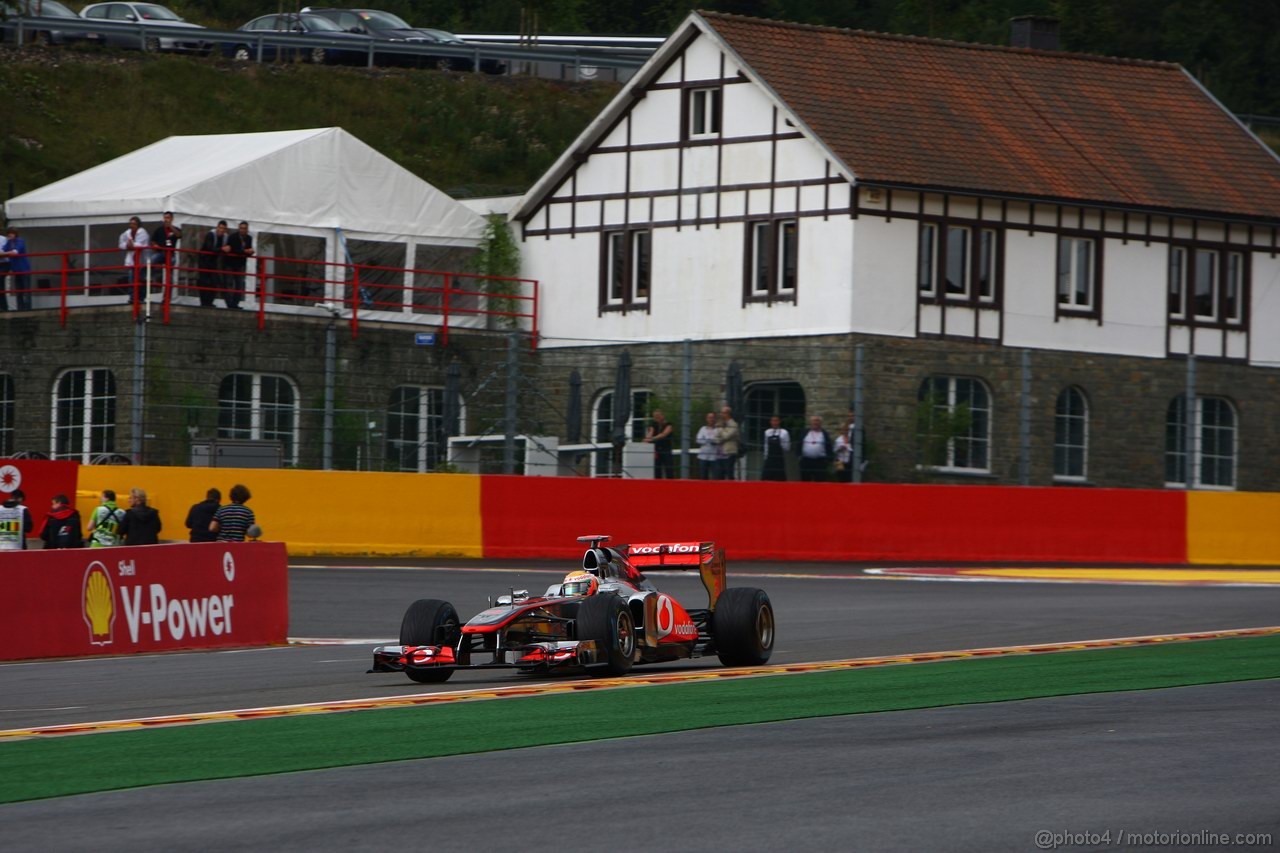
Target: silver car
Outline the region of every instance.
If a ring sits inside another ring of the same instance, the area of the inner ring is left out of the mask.
[[[156,52],[161,51],[208,52],[213,43],[192,37],[189,33],[176,34],[171,32],[172,28],[204,28],[188,22],[167,7],[151,3],[131,2],[107,2],[88,5],[79,14],[84,19],[135,25],[130,28],[113,29],[100,34],[105,45]],[[145,29],[145,35],[139,35],[138,25]]]

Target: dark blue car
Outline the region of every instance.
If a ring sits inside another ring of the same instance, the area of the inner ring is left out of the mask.
[[[224,56],[241,61],[273,61],[280,59],[287,61],[299,60],[317,64],[366,64],[370,37],[346,32],[326,18],[308,13],[267,14],[242,25],[238,31],[244,35],[241,40],[222,43],[221,48]],[[284,33],[326,38],[329,43],[324,46],[303,46],[279,45],[270,39],[271,35]],[[257,36],[267,37],[262,43],[260,56]]]

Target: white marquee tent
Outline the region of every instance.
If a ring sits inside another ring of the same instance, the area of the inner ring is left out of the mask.
[[[244,219],[258,237],[259,254],[339,264],[346,262],[419,269],[457,269],[482,241],[486,225],[483,217],[416,176],[339,127],[274,132],[170,137],[62,180],[11,199],[4,207],[10,223],[21,229],[32,253],[114,248],[130,216],[139,216],[148,230],[157,227],[163,211],[174,211],[176,223],[184,229],[184,248],[196,249],[202,236],[221,218],[234,225]],[[54,266],[52,259],[36,259],[36,278]]]

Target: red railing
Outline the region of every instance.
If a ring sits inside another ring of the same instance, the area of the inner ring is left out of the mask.
[[[333,317],[347,313],[352,336],[358,335],[361,314],[383,312],[376,320],[395,322],[398,316],[415,325],[437,326],[445,344],[451,328],[519,329],[530,333],[536,347],[539,282],[530,279],[489,276],[461,272],[320,261],[274,256],[256,256],[247,260],[245,271],[228,267],[225,255],[189,250],[135,249],[129,264],[123,262],[119,248],[32,253],[26,255],[36,270],[9,274],[9,296],[31,299],[33,308],[51,308],[54,277],[61,325],[65,325],[70,312],[110,297],[128,297],[135,321],[154,304],[158,292],[162,323],[169,323],[175,299],[212,307],[219,298],[228,308],[248,301],[255,310],[258,329],[264,329],[270,313],[293,313],[296,308],[326,309]]]

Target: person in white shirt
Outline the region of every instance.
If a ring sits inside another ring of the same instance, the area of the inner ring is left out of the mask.
[[[791,446],[789,431],[781,426],[781,418],[775,415],[770,418],[770,427],[764,432],[764,447],[765,453],[761,479],[767,481],[787,481],[786,464],[786,454],[790,452]]]
[[[124,253],[123,263],[127,270],[127,277],[122,278],[121,283],[131,283],[130,296],[130,303],[138,300],[138,286],[143,276],[135,263],[140,264],[145,262],[149,253],[140,251],[150,247],[149,233],[142,227],[140,219],[135,216],[130,218],[128,228],[120,235],[118,246]]]
[[[716,416],[714,412],[706,412],[705,423],[699,430],[695,438],[698,448],[697,455],[701,479],[712,479],[713,472],[717,470],[720,451]]]
[[[823,429],[821,416],[811,416],[809,430],[804,434],[799,447],[801,480],[811,482],[826,481],[829,477],[829,467],[833,454],[833,443],[829,434]]]

